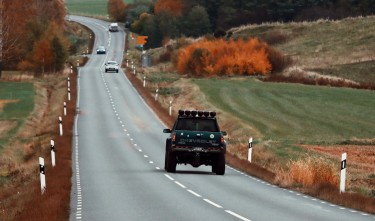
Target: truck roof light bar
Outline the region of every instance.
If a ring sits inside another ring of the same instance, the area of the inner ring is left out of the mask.
[[[205,117],[214,117],[216,116],[216,112],[212,111],[211,112],[209,111],[193,110],[179,110],[178,113],[179,116],[189,116],[196,117],[196,116],[200,117],[204,116]]]

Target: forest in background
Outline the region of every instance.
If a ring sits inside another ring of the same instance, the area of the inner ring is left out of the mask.
[[[125,22],[130,31],[143,35],[150,36],[149,40],[145,46],[147,48],[159,47],[170,39],[181,37],[199,37],[207,34],[220,33],[234,27],[246,24],[257,24],[267,22],[313,21],[319,19],[341,19],[346,17],[371,15],[375,13],[375,0],[296,0],[292,1],[252,0],[174,0],[136,1],[132,4],[126,4],[121,0],[108,0],[108,9],[124,9],[122,10],[108,10],[108,13],[112,19],[121,22]]]

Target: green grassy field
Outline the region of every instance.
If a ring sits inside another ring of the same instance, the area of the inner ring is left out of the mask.
[[[71,14],[95,15],[103,16],[107,16],[107,4],[108,0],[66,0],[65,3],[66,7],[68,8],[68,12]],[[131,0],[124,0],[125,3],[132,3],[135,1]]]
[[[243,78],[239,79],[194,79],[193,82],[196,83],[207,97],[209,101],[217,107],[239,118],[247,124],[252,125],[263,134],[263,140],[271,140],[289,143],[340,143],[355,138],[360,138],[362,139],[375,137],[375,94],[373,91],[315,86],[309,86],[297,84],[273,83],[265,83],[255,79],[249,78]]]
[[[22,124],[32,111],[34,107],[34,93],[35,95],[34,87],[32,83],[28,83],[22,82],[23,83],[15,82],[0,82],[0,100],[13,100],[16,102],[11,102],[6,104],[0,112],[0,121],[16,121],[16,126],[9,131],[7,133],[0,137],[0,150],[3,148],[1,148],[8,140],[8,139],[14,135]]]

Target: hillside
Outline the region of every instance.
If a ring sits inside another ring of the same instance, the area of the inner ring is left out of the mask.
[[[375,16],[367,16],[369,17],[349,18],[337,21],[323,20],[319,20],[315,22],[285,23],[271,23],[259,25],[249,25],[231,29],[235,37],[257,37],[264,40],[292,58],[294,63],[294,68],[299,67],[306,71],[314,71],[320,74],[330,75],[344,78],[360,82],[375,82]]]

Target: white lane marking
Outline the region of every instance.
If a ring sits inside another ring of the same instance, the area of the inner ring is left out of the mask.
[[[155,167],[156,170],[160,170],[160,168],[159,167]]]
[[[148,156],[146,155],[144,155],[144,158],[148,158]]]
[[[211,201],[207,199],[203,199],[204,201],[218,208],[224,208],[222,206]]]
[[[172,181],[174,181],[174,179],[167,174],[164,174],[166,177]]]
[[[191,190],[186,190],[189,192],[194,195],[198,197],[200,197],[202,196],[197,193]]]
[[[185,189],[187,187],[185,186],[179,182],[178,181],[174,181],[176,184]]]
[[[235,217],[244,221],[251,221],[251,220],[241,216],[229,210],[226,210],[224,211],[232,215],[232,216],[236,216]]]
[[[80,220],[82,219],[82,215],[81,211],[82,207],[82,197],[81,186],[79,170],[79,149],[78,142],[79,144],[78,135],[78,121],[79,115],[77,115],[75,119],[74,125],[75,141],[75,145],[74,152],[75,150],[76,178],[77,197],[76,216],[76,220]],[[80,108],[80,69],[78,69],[77,86],[77,95],[76,106]]]

